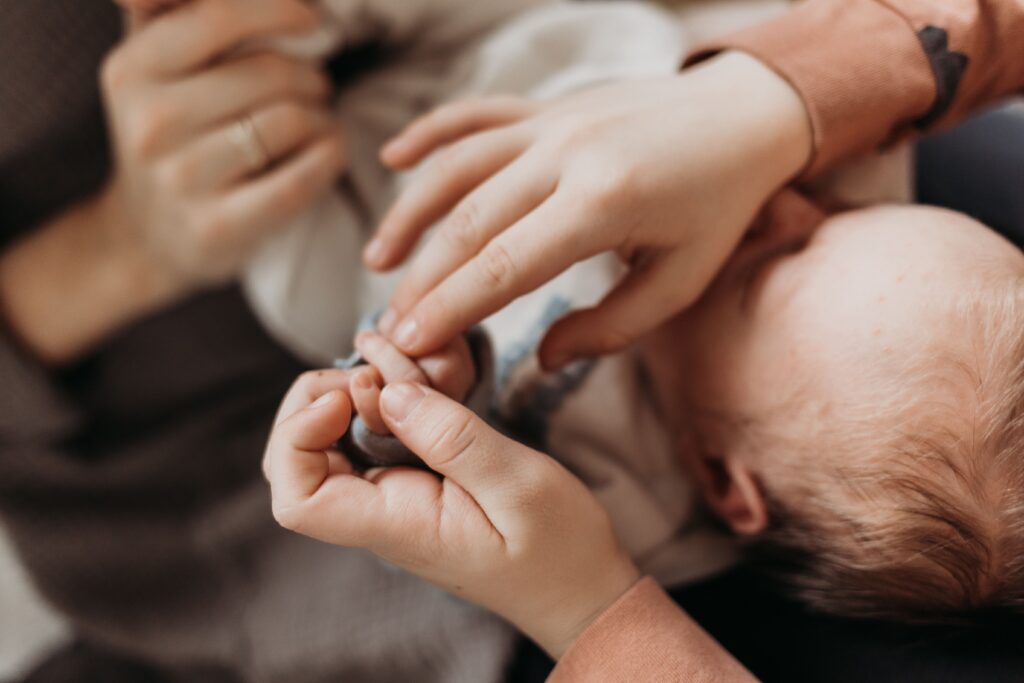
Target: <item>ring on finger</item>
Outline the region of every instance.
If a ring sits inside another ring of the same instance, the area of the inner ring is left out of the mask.
[[[233,141],[245,157],[250,172],[257,172],[267,167],[271,160],[270,156],[260,134],[252,115],[247,115],[240,119],[228,130]]]

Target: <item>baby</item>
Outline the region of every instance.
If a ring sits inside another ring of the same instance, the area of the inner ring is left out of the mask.
[[[1024,478],[1020,455],[1024,424],[1018,413],[1024,391],[1024,341],[1018,333],[1024,312],[1024,255],[993,232],[960,216],[932,209],[880,207],[828,218],[794,193],[775,201],[697,306],[668,323],[634,352],[578,364],[557,375],[541,374],[525,341],[569,305],[572,290],[600,296],[592,287],[604,272],[609,285],[616,270],[600,260],[585,263],[487,322],[499,357],[495,406],[506,427],[544,449],[590,485],[608,511],[622,543],[644,571],[675,583],[705,574],[731,560],[727,547],[699,525],[693,487],[725,526],[763,556],[777,561],[798,593],[816,608],[838,614],[912,621],[961,620],[985,608],[1019,611],[1024,599]],[[386,432],[378,403],[382,381],[415,379],[460,398],[470,391],[475,367],[462,339],[438,355],[414,363],[373,332],[362,334],[357,345],[372,366],[351,371],[350,390],[355,408],[376,431]],[[526,335],[531,311],[545,312]]]

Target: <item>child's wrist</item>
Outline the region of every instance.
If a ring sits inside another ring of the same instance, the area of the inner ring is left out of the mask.
[[[557,661],[564,656],[577,640],[610,608],[632,589],[641,578],[641,574],[630,558],[623,556],[610,567],[605,567],[598,580],[588,583],[589,588],[584,589],[580,599],[562,609],[550,610],[553,620],[548,624],[543,624],[531,635],[537,643]]]

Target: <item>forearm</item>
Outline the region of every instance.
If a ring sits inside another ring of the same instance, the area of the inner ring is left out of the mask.
[[[807,0],[786,16],[700,47],[691,58],[692,63],[720,50],[742,50],[755,56],[787,80],[803,99],[814,130],[815,151],[807,170],[811,174],[828,169],[850,157],[871,151],[889,142],[958,120],[981,106],[1024,87],[1024,3],[1020,0]]]
[[[655,683],[686,681],[697,683],[754,683],[755,677],[749,672],[671,600],[653,580],[648,578],[641,581],[592,624],[560,661],[549,681],[553,683],[636,681]]]
[[[116,215],[104,195],[76,206],[0,254],[0,299],[7,324],[28,350],[48,364],[62,364],[73,360],[122,327],[172,301],[178,294],[170,282],[157,277],[156,270],[148,266],[144,252],[131,248],[125,240],[114,238]]]

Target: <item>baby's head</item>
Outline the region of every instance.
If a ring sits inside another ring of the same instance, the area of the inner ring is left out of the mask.
[[[809,238],[775,227],[748,239],[698,306],[671,323],[653,339],[648,355],[665,409],[685,422],[683,451],[711,506],[727,524],[781,561],[798,592],[820,609],[850,615],[926,621],[955,620],[984,609],[1024,612],[1024,254],[983,226],[945,211],[915,208],[880,208],[833,218]]]

